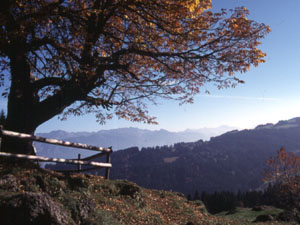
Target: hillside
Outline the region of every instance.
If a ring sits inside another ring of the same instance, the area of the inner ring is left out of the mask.
[[[169,146],[163,146],[152,148],[131,148],[114,152],[112,156],[112,161],[113,167],[111,171],[111,177],[114,179],[126,179],[135,182],[143,187],[167,190],[173,190],[186,194],[193,194],[196,190],[209,192],[226,190],[233,191],[244,191],[262,188],[261,175],[265,167],[265,161],[271,156],[275,155],[277,150],[284,145],[287,151],[299,152],[300,148],[300,118],[295,118],[287,121],[281,121],[276,124],[271,124],[261,125],[252,130],[232,131],[211,139],[210,141],[201,141],[186,143],[179,143]],[[96,175],[102,172],[95,171]]]
[[[277,150],[283,146],[289,151],[298,152],[300,149],[300,118],[296,118],[288,121],[282,121],[273,125],[269,124],[259,126],[254,130],[233,131],[219,136],[205,142],[201,141],[189,143],[179,143],[172,146],[164,146],[157,148],[143,148],[139,151],[133,148],[114,153],[112,157],[113,169],[111,174],[113,178],[125,178],[145,187],[179,191],[186,194],[193,194],[196,190],[209,192],[225,190],[233,191],[255,189],[262,187],[261,176],[265,167],[265,161],[271,156],[275,155]]]
[[[131,182],[120,180],[110,181],[97,176],[80,174],[75,174],[67,175],[39,168],[32,165],[21,166],[17,164],[0,163],[0,208],[1,224],[6,225],[73,225],[77,224],[92,225],[121,225],[150,224],[165,225],[169,224],[178,225],[214,225],[219,224],[238,225],[253,224],[249,221],[232,219],[226,219],[222,217],[215,217],[208,214],[203,204],[199,201],[189,201],[181,194],[174,192],[151,190],[142,188]],[[281,223],[273,222],[269,224],[279,224]]]

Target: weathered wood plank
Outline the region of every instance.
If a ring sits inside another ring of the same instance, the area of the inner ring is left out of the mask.
[[[59,140],[46,138],[32,135],[21,133],[11,131],[3,130],[0,126],[1,134],[2,136],[6,136],[15,137],[22,139],[26,139],[35,141],[47,143],[57,145],[67,146],[69,147],[80,148],[88,150],[98,151],[105,152],[110,152],[112,151],[111,148],[107,148],[94,146],[85,144],[77,143],[71,143],[73,142]]]
[[[87,161],[77,160],[67,159],[55,158],[51,158],[39,156],[29,155],[17,154],[2,152],[0,152],[0,156],[7,157],[11,157],[23,159],[36,160],[47,162],[51,162],[68,163],[86,165],[90,165],[105,168],[111,168],[113,164],[109,163],[91,162]]]

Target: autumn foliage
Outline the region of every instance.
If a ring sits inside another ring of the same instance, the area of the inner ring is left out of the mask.
[[[270,183],[275,186],[275,189],[277,189],[280,200],[284,202],[286,206],[296,206],[294,205],[300,206],[300,166],[300,162],[299,158],[295,153],[291,152],[286,152],[285,148],[282,147],[277,153],[277,157],[271,157],[267,162],[267,169],[265,170],[264,181]]]
[[[147,104],[156,102],[157,98],[175,99],[182,103],[191,102],[204,84],[211,82],[221,88],[234,86],[243,81],[233,75],[237,72],[246,72],[252,65],[256,66],[264,61],[265,54],[258,47],[262,38],[270,31],[268,26],[248,19],[248,10],[244,7],[213,13],[210,0],[73,0],[0,0],[0,67],[2,78],[9,77],[11,84],[7,93],[8,99],[8,110],[6,128],[10,130],[33,133],[38,126],[56,115],[62,114],[64,119],[68,114],[79,115],[86,113],[95,113],[99,122],[103,122],[115,115],[133,121],[155,123],[155,118],[148,114]]]

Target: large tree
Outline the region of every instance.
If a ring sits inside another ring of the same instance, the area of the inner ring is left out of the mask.
[[[260,40],[270,31],[266,25],[247,19],[248,11],[243,7],[215,13],[211,11],[211,0],[0,0],[0,65],[2,78],[6,76],[10,78],[10,87],[8,93],[7,119],[4,127],[9,130],[33,134],[38,126],[53,117],[60,114],[64,117],[70,114],[78,115],[93,112],[101,123],[114,114],[120,118],[151,123],[155,123],[155,118],[150,116],[147,111],[146,103],[153,102],[159,97],[176,99],[183,103],[192,101],[193,97],[206,82],[213,82],[221,88],[233,86],[242,81],[234,76],[234,73],[247,71],[251,65],[255,66],[264,61],[265,54],[257,48]],[[7,137],[3,142],[3,151],[32,154],[31,150],[25,147],[31,142],[10,141]]]

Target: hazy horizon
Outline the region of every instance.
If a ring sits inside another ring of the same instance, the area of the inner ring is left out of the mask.
[[[193,129],[188,128],[183,130],[174,131],[163,128],[154,129],[140,128],[136,126],[122,127],[114,128],[110,128],[95,130],[96,131],[78,130],[75,131],[71,130],[57,129],[46,131],[48,130],[43,131],[42,129],[37,129],[39,130],[35,133],[49,133],[55,131],[62,131],[78,133],[81,132],[94,132],[110,130],[123,129],[136,129],[152,131],[156,131],[165,130],[169,132],[178,132],[194,131],[208,129],[208,130],[213,129],[229,129],[236,130],[234,129],[240,130],[244,128],[240,128],[227,125],[219,125],[221,126],[213,127],[209,127],[191,128]]]

